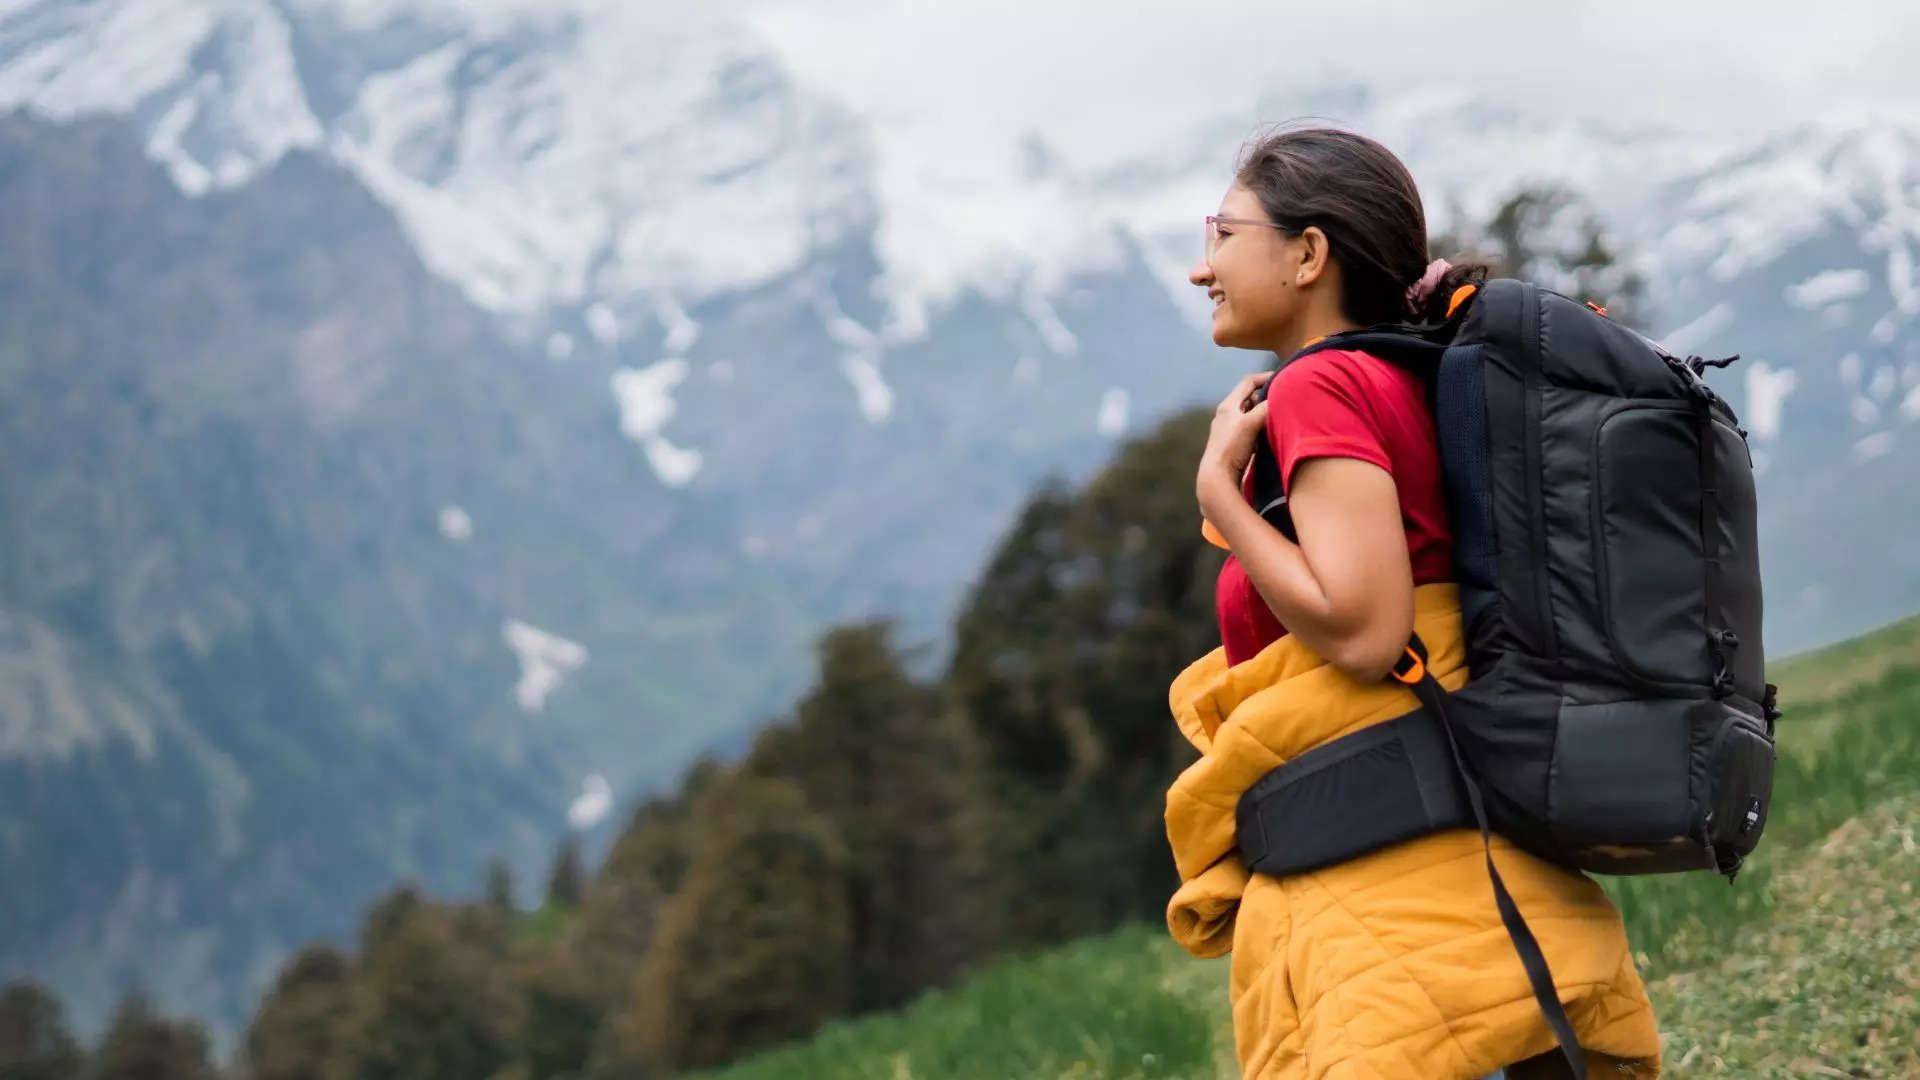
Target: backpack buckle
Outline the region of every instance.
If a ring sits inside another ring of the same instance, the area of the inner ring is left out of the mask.
[[[1408,686],[1418,685],[1427,675],[1425,658],[1414,649],[1411,644],[1406,647],[1390,673],[1394,679]]]

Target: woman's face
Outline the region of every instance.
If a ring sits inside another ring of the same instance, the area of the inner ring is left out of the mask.
[[[1288,327],[1296,321],[1302,305],[1300,276],[1306,244],[1269,225],[1239,225],[1224,223],[1217,225],[1199,262],[1190,270],[1189,282],[1206,290],[1213,303],[1212,338],[1217,346],[1257,349],[1272,348],[1271,342],[1285,339]],[[1219,217],[1266,222],[1270,219],[1256,196],[1236,183],[1220,203]]]

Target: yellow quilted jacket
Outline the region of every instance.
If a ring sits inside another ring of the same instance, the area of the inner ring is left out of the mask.
[[[1218,649],[1189,667],[1171,686],[1170,702],[1177,725],[1203,756],[1178,777],[1167,793],[1165,822],[1182,885],[1170,902],[1166,918],[1173,937],[1196,957],[1231,953],[1230,990],[1237,1057],[1247,1080],[1468,1080],[1556,1047],[1497,913],[1477,831],[1451,831],[1417,839],[1326,869],[1282,878],[1249,874],[1235,847],[1235,811],[1239,795],[1272,768],[1318,745],[1418,707],[1410,690],[1355,682],[1289,635],[1232,668]],[[1660,1074],[1657,1027],[1617,911],[1593,880],[1546,864],[1495,837],[1493,857],[1551,966],[1561,1000],[1587,1053],[1590,1077],[1651,1078]],[[1416,629],[1430,649],[1429,669],[1451,690],[1467,680],[1456,586],[1428,585],[1416,589]]]

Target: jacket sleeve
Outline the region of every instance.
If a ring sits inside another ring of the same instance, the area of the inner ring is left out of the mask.
[[[1174,940],[1194,956],[1204,958],[1221,956],[1231,951],[1239,903],[1250,876],[1238,852],[1231,853],[1182,885],[1170,900],[1166,914],[1169,931]]]

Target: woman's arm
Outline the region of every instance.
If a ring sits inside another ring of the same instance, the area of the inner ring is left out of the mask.
[[[1369,462],[1339,457],[1309,458],[1296,467],[1288,488],[1289,506],[1300,544],[1291,543],[1246,503],[1239,484],[1266,417],[1266,403],[1247,408],[1247,398],[1264,379],[1249,376],[1220,404],[1195,485],[1201,512],[1223,536],[1257,590],[1279,620],[1309,648],[1360,681],[1383,679],[1401,655],[1414,625],[1412,571],[1395,482],[1389,472]]]
[[[1289,632],[1327,660],[1362,682],[1384,679],[1401,655],[1413,629],[1413,590],[1410,558],[1393,477],[1375,464],[1354,459],[1324,458],[1303,461],[1293,474],[1288,503],[1300,544],[1291,543],[1249,506],[1234,483],[1203,505],[1203,511],[1225,538],[1258,592]]]

